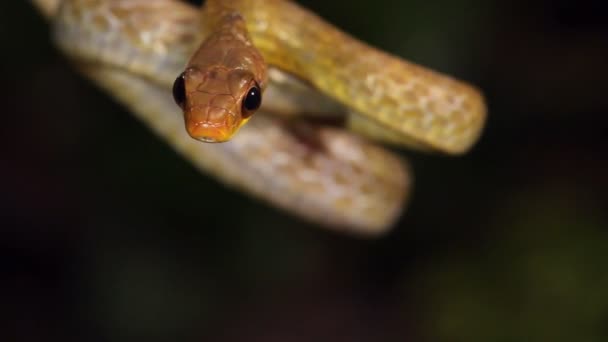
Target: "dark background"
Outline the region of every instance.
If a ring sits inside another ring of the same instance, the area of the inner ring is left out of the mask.
[[[484,135],[473,151],[460,159],[402,151],[412,162],[417,181],[413,201],[397,227],[387,237],[371,240],[356,239],[323,230],[234,191],[199,173],[106,95],[77,75],[49,42],[47,26],[26,1],[3,1],[0,5],[0,75],[2,123],[0,127],[0,267],[0,341],[10,341],[213,341],[608,341],[608,217],[607,210],[608,16],[601,1],[483,1],[372,1],[301,1],[353,35],[401,56],[476,84],[487,96],[490,117]]]

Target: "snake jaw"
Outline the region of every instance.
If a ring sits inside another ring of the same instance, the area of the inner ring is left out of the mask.
[[[188,128],[187,130],[189,135],[193,138],[202,142],[209,143],[219,143],[228,141],[233,134],[228,134],[223,130],[213,127],[206,126],[205,123],[194,128]]]

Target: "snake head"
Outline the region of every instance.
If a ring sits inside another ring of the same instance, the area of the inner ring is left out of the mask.
[[[229,140],[249,119],[260,106],[262,90],[251,72],[239,69],[228,69],[218,65],[203,72],[194,67],[190,67],[177,77],[173,87],[173,95],[176,102],[183,110],[187,133],[193,138],[205,142],[224,142]]]

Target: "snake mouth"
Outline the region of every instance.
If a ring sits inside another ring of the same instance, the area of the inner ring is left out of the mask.
[[[235,132],[235,130],[230,128],[225,125],[218,125],[213,123],[205,122],[200,122],[190,125],[186,124],[186,129],[189,135],[194,139],[202,142],[211,143],[218,143],[225,142],[231,139]]]

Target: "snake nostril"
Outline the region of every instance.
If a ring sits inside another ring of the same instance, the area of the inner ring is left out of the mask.
[[[173,85],[173,89],[172,89],[174,101],[175,101],[177,105],[183,108],[184,104],[186,100],[185,87],[185,72],[182,72],[176,79]]]

